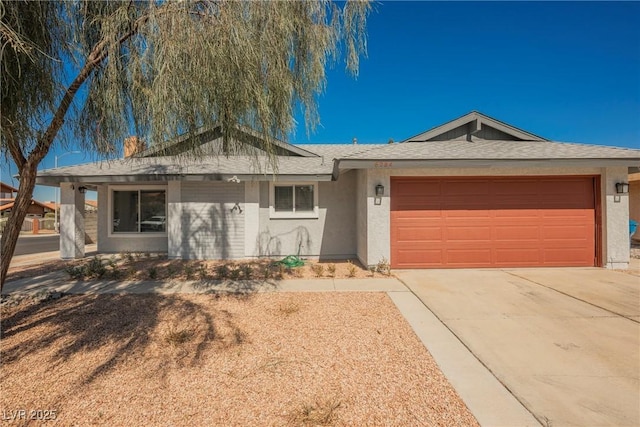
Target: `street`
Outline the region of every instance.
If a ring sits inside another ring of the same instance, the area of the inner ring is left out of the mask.
[[[55,234],[50,234],[46,235],[39,235],[35,236],[29,235],[21,235],[18,240],[14,254],[14,256],[55,251],[59,250],[59,235]]]

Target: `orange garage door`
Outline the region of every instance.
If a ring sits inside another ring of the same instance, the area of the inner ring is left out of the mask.
[[[391,263],[394,268],[524,267],[533,266],[594,266],[596,251],[595,193],[593,177],[536,177],[528,178],[510,177],[420,178],[391,177]]]

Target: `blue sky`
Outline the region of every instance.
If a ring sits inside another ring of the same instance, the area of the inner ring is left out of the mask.
[[[291,141],[297,143],[350,143],[355,136],[360,143],[386,143],[390,138],[399,141],[474,110],[552,140],[640,148],[640,2],[384,2],[376,5],[368,23],[368,57],[362,60],[359,77],[355,79],[346,74],[341,63],[329,71],[326,91],[319,99],[321,125],[308,137],[302,119]],[[88,162],[91,157],[75,154],[60,159],[59,166]],[[36,190],[35,197],[41,200],[53,200],[53,189],[44,187]],[[54,151],[45,158],[42,168],[53,167],[55,155],[67,150]],[[9,183],[6,162],[2,163],[2,180]]]

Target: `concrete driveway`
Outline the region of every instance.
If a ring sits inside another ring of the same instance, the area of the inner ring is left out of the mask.
[[[395,271],[397,275],[423,302],[544,426],[576,425],[585,426],[640,426],[640,278],[624,273],[593,268],[585,269],[557,269],[473,270],[427,270]]]

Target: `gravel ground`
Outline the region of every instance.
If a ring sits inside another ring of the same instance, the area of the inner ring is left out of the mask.
[[[382,272],[377,271],[371,272],[355,260],[322,261],[305,259],[302,267],[289,268],[275,264],[279,259],[269,259],[263,258],[232,261],[208,260],[168,260],[165,254],[127,253],[113,255],[101,254],[96,257],[104,268],[103,277],[112,280],[190,280],[194,279],[213,280],[238,279],[242,280],[265,279],[350,278],[386,278],[390,272],[388,264],[380,264]],[[73,279],[64,271],[69,268],[91,265],[94,258],[88,257],[81,260],[48,260],[41,262],[34,260],[29,263],[9,267],[7,281],[36,276],[58,271],[64,278]]]
[[[159,426],[164,425],[413,425],[472,426],[478,424],[386,294],[382,293],[275,293],[244,296],[222,295],[105,295],[65,296],[59,300],[2,307],[1,376],[0,409],[6,417],[26,409],[26,416],[45,416],[47,410],[55,412],[56,421],[47,425]]]

